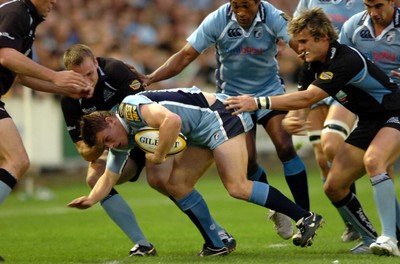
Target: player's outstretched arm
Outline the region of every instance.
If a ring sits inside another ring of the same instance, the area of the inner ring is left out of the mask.
[[[99,179],[96,183],[89,195],[90,196],[83,196],[75,199],[68,204],[69,207],[81,209],[85,209],[89,208],[106,197],[110,192],[113,187],[117,182],[120,177],[120,174],[115,173],[107,169],[106,169],[103,175]]]
[[[33,89],[45,92],[61,94],[62,95],[74,95],[73,98],[77,95],[84,95],[90,93],[90,87],[83,77],[83,76],[72,71],[63,71],[59,72],[52,70],[37,63],[16,50],[11,48],[0,48],[0,64],[5,67],[16,73],[19,77],[18,79],[20,83]],[[27,79],[23,76],[32,77]],[[45,81],[50,83],[41,82],[39,81]],[[38,78],[38,81],[34,80]]]

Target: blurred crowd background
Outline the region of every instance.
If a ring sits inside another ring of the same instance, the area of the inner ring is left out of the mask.
[[[224,0],[63,0],[57,2],[54,9],[38,28],[34,49],[34,60],[50,68],[57,70],[63,70],[62,56],[65,50],[73,44],[78,43],[86,44],[92,48],[96,56],[113,57],[135,66],[140,72],[149,73],[158,67],[171,55],[176,52],[186,43],[186,39],[209,13],[228,1]],[[155,85],[166,88],[175,87],[187,87],[195,84],[202,88],[214,88],[214,72],[215,60],[214,49],[210,48],[205,54],[201,56],[179,76]],[[283,44],[280,57],[287,57],[280,60],[281,74],[290,82],[292,78],[292,73],[296,68],[297,61],[295,57],[286,55]],[[272,0],[268,1],[291,16],[299,0]],[[21,94],[21,89],[15,87],[10,90],[11,95],[17,96]],[[36,96],[54,96],[35,92]],[[7,1],[1,0],[1,4]]]

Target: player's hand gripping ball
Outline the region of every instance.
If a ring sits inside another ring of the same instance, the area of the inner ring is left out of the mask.
[[[135,136],[135,141],[139,147],[141,149],[145,152],[150,153],[154,153],[157,147],[159,139],[159,130],[155,128],[149,127],[144,127],[140,129],[139,130]],[[168,155],[174,155],[179,153],[183,151],[186,147],[186,137],[181,133],[180,133],[175,143],[172,148],[171,148],[167,154]]]

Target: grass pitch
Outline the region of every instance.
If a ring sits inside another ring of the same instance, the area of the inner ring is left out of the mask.
[[[322,191],[321,182],[317,173],[309,171],[309,184],[312,210],[324,215],[325,225],[318,231],[312,246],[308,248],[295,247],[290,240],[283,240],[275,233],[272,223],[266,220],[266,209],[229,197],[216,174],[212,168],[209,173],[201,179],[197,186],[207,202],[215,219],[237,239],[237,250],[227,257],[200,258],[195,256],[202,247],[203,241],[199,233],[186,216],[168,199],[150,188],[142,177],[137,183],[126,183],[116,188],[132,207],[139,222],[148,239],[156,246],[159,257],[129,258],[128,253],[133,244],[106,215],[99,205],[84,211],[69,208],[65,205],[74,198],[88,194],[89,190],[84,183],[84,172],[78,172],[73,176],[69,175],[46,180],[46,185],[55,193],[55,198],[49,201],[30,199],[24,201],[20,199],[22,189],[15,191],[0,207],[0,255],[9,263],[99,263],[108,264],[131,263],[297,263],[317,264],[324,263],[400,263],[400,258],[380,257],[372,255],[351,255],[348,250],[359,242],[342,243],[340,238],[344,225],[336,210],[330,203]],[[357,193],[368,215],[379,233],[380,225],[373,198],[372,191],[368,178],[365,177],[357,182]],[[268,170],[269,182],[291,198],[281,169]]]

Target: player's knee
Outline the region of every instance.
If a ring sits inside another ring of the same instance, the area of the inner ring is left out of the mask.
[[[327,197],[332,200],[333,199],[335,198],[337,191],[337,190],[336,186],[331,183],[330,181],[326,181],[323,186],[324,191]]]
[[[386,168],[386,167],[382,165],[382,161],[380,159],[380,155],[373,153],[367,151],[364,156],[363,158],[363,162],[366,170],[369,175],[372,176],[378,171],[379,172],[383,172],[378,170],[385,170]]]
[[[154,189],[161,193],[166,194],[168,193],[166,183],[164,180],[159,177],[156,177],[148,176],[147,179],[148,184]]]
[[[318,165],[320,169],[324,174],[325,176],[329,171],[329,167],[327,159],[324,156],[320,155],[316,155],[316,157],[315,158]]]
[[[30,165],[30,160],[26,153],[26,155],[21,154],[21,155],[8,158],[1,160],[4,162],[1,162],[1,167],[6,168],[7,171],[11,174],[18,179],[21,179],[23,176],[27,171]]]
[[[326,140],[328,141],[323,141],[322,144],[323,151],[327,159],[327,160],[332,161],[334,158],[338,150],[338,147],[344,142],[338,142],[331,140]]]
[[[248,198],[246,194],[247,193],[246,191],[245,184],[241,184],[231,183],[229,184],[225,184],[225,186],[230,196],[234,198],[239,199],[248,200]]]
[[[276,149],[277,153],[278,156],[281,161],[287,161],[293,159],[296,155],[296,151],[292,142],[285,142],[284,144],[280,144]]]
[[[19,157],[18,162],[14,162],[13,164],[15,172],[15,175],[14,173],[12,174],[18,178],[22,177],[27,171],[30,165],[30,160],[28,156],[27,155],[23,155],[25,156]]]

